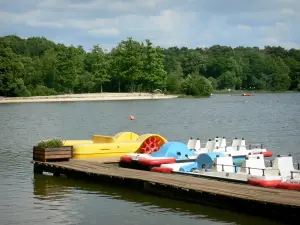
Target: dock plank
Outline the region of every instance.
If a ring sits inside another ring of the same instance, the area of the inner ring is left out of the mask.
[[[125,168],[121,168],[114,164],[104,164],[110,162],[114,162],[117,160],[100,159],[98,160],[74,160],[59,162],[33,162],[36,163],[42,164],[47,167],[54,167],[62,169],[67,169],[81,172],[89,174],[101,175],[121,178],[122,179],[129,179],[142,181],[157,184],[172,186],[177,188],[218,195],[254,201],[291,206],[300,208],[300,192],[286,190],[265,188],[243,184],[239,184],[202,178],[193,177],[177,174],[163,174],[140,170],[136,170]]]

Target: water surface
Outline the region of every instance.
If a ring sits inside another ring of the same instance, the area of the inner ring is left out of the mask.
[[[137,192],[127,188],[106,186],[90,182],[43,175],[34,175],[32,165],[30,161],[32,157],[32,147],[38,140],[56,137],[61,137],[65,139],[90,139],[93,134],[113,135],[121,131],[133,131],[139,134],[146,133],[159,133],[171,141],[180,141],[187,142],[189,137],[200,138],[203,143],[209,138],[217,136],[225,136],[229,141],[236,137],[244,137],[248,143],[263,143],[266,148],[271,150],[276,154],[293,154],[299,161],[300,129],[300,94],[258,94],[249,97],[222,95],[217,95],[207,99],[179,99],[135,101],[83,102],[57,103],[36,103],[0,104],[0,154],[0,224],[149,224],[170,224],[174,225],[193,224],[276,224],[272,221],[251,216],[251,212],[246,215],[197,204],[187,203]],[[129,114],[135,115],[136,120],[129,121]]]

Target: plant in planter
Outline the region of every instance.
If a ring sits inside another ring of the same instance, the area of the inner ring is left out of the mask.
[[[71,158],[72,156],[72,147],[63,146],[63,139],[54,138],[52,139],[39,141],[35,147],[34,145],[33,152],[33,159],[36,160],[42,161],[53,160],[51,161],[58,160],[67,160]]]
[[[37,143],[37,147],[38,149],[49,148],[58,148],[62,146],[63,142],[63,140],[61,139],[54,138],[52,139],[46,140],[42,140]]]

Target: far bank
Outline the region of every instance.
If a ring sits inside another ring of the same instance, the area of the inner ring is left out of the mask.
[[[15,103],[38,102],[62,102],[83,101],[101,101],[124,100],[148,100],[167,99],[178,98],[178,95],[153,94],[149,93],[91,93],[89,94],[72,94],[60,95],[44,96],[22,97],[0,97],[0,103]]]

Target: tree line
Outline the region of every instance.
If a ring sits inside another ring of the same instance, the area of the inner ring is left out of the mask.
[[[287,50],[279,46],[275,47],[267,46],[263,49],[256,47],[238,47],[234,48],[226,46],[215,45],[209,48],[200,48],[190,49],[186,47],[179,48],[177,47],[163,48],[153,45],[151,41],[139,42],[130,38],[121,41],[109,52],[104,51],[99,45],[94,45],[91,51],[85,51],[82,46],[66,46],[62,44],[57,44],[43,37],[34,37],[23,39],[14,35],[0,37],[0,96],[28,96],[51,95],[67,93],[120,92],[152,92],[157,89],[170,93],[200,96],[209,96],[213,90],[233,89],[240,90],[266,90],[275,91],[300,90],[300,50],[294,49]]]

